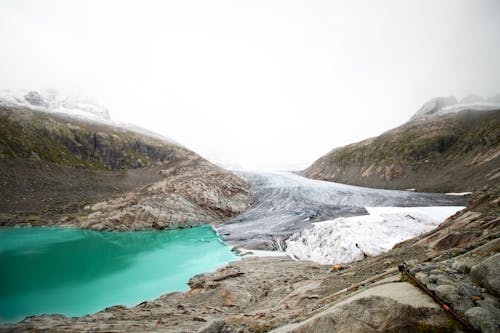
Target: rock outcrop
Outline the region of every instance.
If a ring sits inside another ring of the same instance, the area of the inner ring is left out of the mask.
[[[250,205],[250,194],[249,185],[243,180],[234,174],[213,165],[207,161],[195,156],[194,158],[190,157],[170,163],[164,163],[159,173],[163,179],[141,189],[129,192],[117,198],[95,204],[86,208],[87,215],[80,218],[78,223],[81,227],[99,230],[133,230],[154,229],[169,229],[209,223],[217,223],[227,218],[243,212]]]
[[[412,332],[417,327],[424,327],[429,331],[442,329],[449,326],[449,319],[444,311],[430,298],[417,288],[406,282],[384,284],[365,290],[346,299],[325,310],[305,321],[298,324],[288,325],[272,331],[274,333],[318,333],[341,332]]]
[[[484,288],[490,293],[497,296],[500,296],[500,253],[499,253],[486,259],[480,263],[476,265],[471,268],[470,273],[472,281]]]
[[[500,107],[490,111],[464,110],[459,112],[441,113],[432,113],[436,106],[447,102],[438,100],[423,108],[426,115],[430,112],[432,116],[419,116],[401,126],[386,132],[376,137],[333,150],[316,161],[302,173],[306,176],[312,178],[368,187],[396,189],[415,189],[419,191],[444,192],[475,190],[489,184],[498,184],[500,179]]]

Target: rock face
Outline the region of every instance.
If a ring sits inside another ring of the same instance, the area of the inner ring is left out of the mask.
[[[453,191],[468,191],[480,188],[485,185],[500,182],[500,108],[488,111],[474,111],[466,110],[455,113],[445,113],[427,117],[418,117],[407,123],[373,138],[333,150],[316,161],[302,173],[307,177],[355,185],[379,188],[402,189],[414,188],[418,191],[448,192]]]
[[[82,218],[79,223],[81,227],[99,230],[124,230],[167,229],[197,225],[207,223],[216,223],[242,212],[250,205],[250,193],[248,184],[236,175],[219,168],[200,158],[190,157],[171,163],[165,163],[159,172],[164,179],[138,190],[130,192],[118,198],[95,204],[87,208],[88,215]]]
[[[472,280],[479,285],[487,289],[490,293],[500,297],[500,253],[487,258],[479,264],[472,267],[470,273]]]
[[[47,104],[37,91],[32,91],[30,92],[24,96],[25,100],[32,105],[37,106],[48,107],[48,102]]]
[[[318,333],[341,332],[414,332],[416,327],[425,327],[429,330],[436,329],[441,329],[447,326],[448,319],[443,310],[427,296],[415,287],[407,283],[392,283],[374,287],[346,299],[326,310],[301,323],[282,327],[271,332],[278,333]]]
[[[98,122],[85,120],[62,114],[54,114],[2,102],[0,106],[0,158],[1,180],[0,194],[6,198],[0,209],[0,224],[11,225],[24,222],[37,225],[52,224],[74,225],[100,230],[125,230],[174,228],[209,223],[215,223],[242,212],[248,207],[250,200],[249,185],[236,175],[212,164],[184,147],[153,134],[147,134]],[[36,105],[42,97],[33,92],[25,97]],[[89,208],[82,211],[84,205]]]

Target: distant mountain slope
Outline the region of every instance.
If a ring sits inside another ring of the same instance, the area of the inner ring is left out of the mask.
[[[419,191],[436,191],[441,192],[474,190],[486,185],[498,185],[500,178],[500,105],[495,110],[491,103],[486,110],[481,107],[477,108],[473,105],[456,104],[452,111],[450,106],[457,102],[435,100],[428,103],[408,122],[379,136],[333,150],[316,161],[302,172],[306,177],[362,186],[393,189],[404,189],[413,188]]]
[[[114,126],[110,122],[75,116],[71,114],[41,110],[37,107],[25,106],[0,98],[0,224],[28,223],[37,225],[50,224],[74,224],[95,229],[120,230],[179,227],[211,222],[215,223],[246,210],[250,200],[249,185],[234,174],[212,164],[183,146],[141,129],[136,130]],[[115,201],[120,200],[120,207],[109,204]],[[146,211],[156,214],[153,218],[147,216]],[[99,210],[93,205],[100,201]]]
[[[0,158],[36,159],[74,167],[113,170],[149,166],[155,163],[171,160],[191,152],[182,146],[134,131],[93,121],[75,118],[67,114],[42,112],[25,107],[0,103]]]

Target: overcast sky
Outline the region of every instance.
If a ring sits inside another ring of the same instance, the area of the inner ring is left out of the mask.
[[[428,99],[435,96],[454,95],[460,98],[470,93],[488,96],[500,93],[500,0],[401,1],[319,1],[227,0],[190,1],[186,0],[90,1],[0,0],[0,89],[30,89],[53,88],[69,93],[90,96],[109,108],[113,119],[138,125],[170,137],[211,160],[246,169],[294,169],[303,168],[333,148],[376,135],[404,122]]]

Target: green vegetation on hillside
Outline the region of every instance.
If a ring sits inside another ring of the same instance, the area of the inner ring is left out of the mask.
[[[148,166],[157,162],[170,161],[182,154],[187,154],[188,150],[177,145],[135,133],[131,131],[77,120],[63,115],[51,115],[30,110],[25,108],[0,106],[0,159],[29,159],[42,160],[66,166],[81,168],[89,168],[101,170],[115,170]]]

